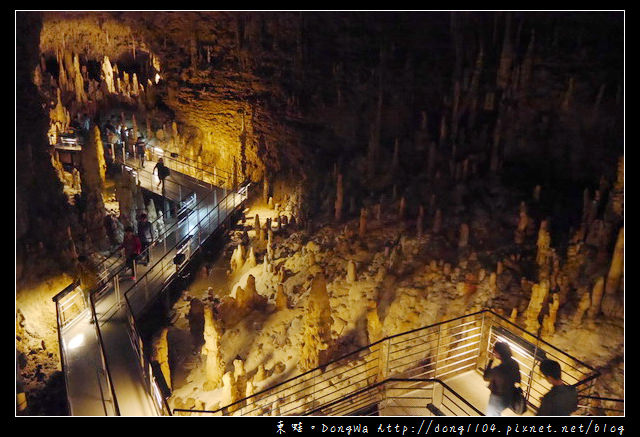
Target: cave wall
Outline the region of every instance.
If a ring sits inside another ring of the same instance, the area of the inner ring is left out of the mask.
[[[46,260],[54,260],[54,269],[59,260],[63,265],[67,261],[59,255],[66,249],[68,242],[66,228],[70,220],[69,208],[59,180],[52,165],[47,138],[48,124],[48,116],[45,112],[37,88],[33,82],[33,72],[39,61],[38,45],[42,23],[40,14],[17,12],[16,17],[16,67],[16,252],[17,280],[21,279],[25,265],[47,264]]]
[[[507,183],[527,189],[534,185],[596,186],[601,175],[614,178],[617,159],[622,153],[622,13],[426,12],[48,12],[20,14],[37,23],[19,34],[18,45],[29,45],[28,62],[19,64],[20,90],[35,90],[29,80],[36,65],[59,56],[68,61],[74,53],[90,70],[107,58],[130,76],[137,71],[141,84],[148,84],[146,99],[126,100],[127,113],[137,115],[138,126],[163,147],[258,182],[266,173],[270,178],[312,182],[323,185],[336,164],[349,170],[344,183],[379,188],[395,184],[404,190],[417,175],[453,175],[460,163],[469,158],[483,171],[500,171]],[[19,106],[19,125],[37,126],[46,124],[35,93],[27,93],[27,104],[35,106],[33,112]],[[391,176],[387,169],[395,151],[402,172]],[[63,103],[73,108],[72,117],[83,109],[68,92]],[[24,216],[25,197],[34,209],[30,195],[17,197],[18,214]],[[18,132],[35,140],[43,126]],[[152,73],[157,70],[161,79],[151,87]],[[120,102],[105,100],[100,111]],[[55,181],[39,194],[57,190]],[[28,146],[20,146],[19,153],[31,153]],[[19,236],[27,233],[20,220]],[[28,175],[18,185],[29,186]],[[46,160],[44,154],[29,161]]]

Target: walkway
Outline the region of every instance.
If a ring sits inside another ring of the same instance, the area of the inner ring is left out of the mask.
[[[165,184],[165,197],[181,205],[182,212],[177,219],[167,220],[165,233],[150,249],[150,263],[136,266],[136,282],[133,281],[119,254],[115,254],[105,265],[105,282],[102,289],[92,293],[98,325],[93,324],[90,308],[85,308],[60,330],[62,357],[67,386],[67,394],[72,415],[99,416],[119,414],[125,416],[152,416],[160,413],[157,400],[152,399],[142,369],[142,362],[132,329],[132,319],[141,315],[145,309],[170,282],[176,272],[185,264],[204,241],[245,198],[246,194],[232,193],[173,170]],[[157,187],[157,177],[151,173],[156,162],[147,161],[142,169],[135,160],[127,160],[127,171],[134,171],[142,188],[163,195]],[[83,306],[81,294],[76,293],[75,302],[58,303],[60,312],[72,305]],[[180,253],[185,254],[184,261],[177,266],[173,258]]]

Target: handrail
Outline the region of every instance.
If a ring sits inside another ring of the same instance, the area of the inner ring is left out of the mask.
[[[441,366],[420,374],[429,374],[452,366],[456,367],[445,371],[444,375],[459,371],[472,365],[478,367],[477,358],[481,356],[479,346],[489,340],[483,340],[484,334],[480,336],[472,333],[479,328],[483,332],[493,326],[503,326],[500,322],[505,322],[517,328],[517,332],[527,333],[526,331],[489,309],[485,309],[476,312],[383,338],[373,343],[336,358],[316,368],[307,371],[283,381],[214,411],[204,410],[183,410],[195,413],[221,413],[228,412],[231,406],[244,403],[250,411],[245,410],[244,415],[267,406],[263,401],[280,399],[279,393],[288,390],[286,405],[302,401],[295,392],[290,392],[298,385],[311,383],[315,388],[314,395],[323,391],[318,384],[326,383],[331,385],[331,379],[337,376],[334,371],[342,368],[343,364],[330,368],[338,362],[353,363],[353,357],[366,360],[370,353],[377,353],[385,348],[383,343],[388,343],[386,355],[390,354],[393,339],[404,337],[397,345],[414,340],[421,340],[423,337],[404,339],[409,335],[430,329],[429,337],[444,330],[449,332],[448,338],[453,340],[446,343],[446,352],[441,351],[442,346],[439,341],[436,347],[435,338],[423,343],[426,350],[432,349],[435,354],[436,366],[439,361]],[[560,356],[566,357],[585,370],[578,370],[585,378],[577,382],[576,386],[588,383],[598,377],[600,372],[537,337],[536,349],[549,352],[558,351]],[[387,370],[388,363],[396,358],[387,356],[384,363],[379,363],[372,369],[378,372],[383,371],[385,375],[392,375],[391,371],[402,373],[415,367],[408,367],[402,371],[403,363]],[[485,315],[496,316],[493,322],[485,324]],[[444,326],[463,319],[471,320],[455,326]],[[318,372],[326,375],[321,382],[315,382]],[[482,322],[481,327],[471,328],[465,326]],[[473,335],[462,338],[455,338],[465,333]],[[420,362],[415,360],[405,364],[410,366]],[[433,361],[428,361],[426,365],[433,366]],[[436,357],[446,354],[441,360]],[[329,367],[332,373],[325,373]],[[394,350],[394,355],[402,351]],[[474,363],[468,363],[473,357]],[[363,356],[359,354],[368,350]],[[450,360],[458,360],[452,364]],[[528,384],[534,383],[532,379]],[[369,372],[368,367],[364,372]],[[332,393],[338,393],[337,389]],[[350,367],[351,372],[355,369]]]
[[[89,297],[91,312],[92,317],[95,328],[97,334],[103,366],[105,370],[109,387],[114,405],[115,412],[119,417],[120,412],[113,384],[113,381],[106,356],[103,339],[99,327],[99,321],[96,314],[94,301],[93,294],[90,294]],[[104,398],[103,403],[104,405]]]
[[[129,298],[129,294],[136,286],[139,281],[134,284],[126,291],[124,293],[126,308],[133,321],[132,327],[134,330],[137,337],[142,338],[138,328],[134,311]],[[223,202],[226,204],[230,196],[234,196],[238,193],[231,191],[213,207],[198,223],[195,227],[200,228],[202,223],[216,210],[219,215],[220,211],[220,208]],[[171,249],[167,250],[165,254],[154,264],[154,267],[164,260],[169,255],[173,253],[173,250],[180,246],[184,242],[187,237],[186,237],[178,241]],[[145,353],[139,350],[138,346],[134,343],[134,347],[140,359],[146,363],[148,361],[146,356],[141,356]],[[163,404],[169,415],[173,415],[168,403],[167,398],[163,395]],[[227,212],[227,213],[222,223],[226,222],[232,215],[232,212]],[[159,379],[160,379],[166,383],[161,372],[153,377]],[[236,205],[234,200],[233,211],[237,206],[242,204],[243,200]],[[153,267],[147,271],[143,277],[149,274],[153,269]],[[142,370],[148,377],[146,370],[144,365]],[[212,232],[219,228],[219,224]],[[202,244],[199,242],[198,247]],[[143,280],[141,276],[140,281]]]

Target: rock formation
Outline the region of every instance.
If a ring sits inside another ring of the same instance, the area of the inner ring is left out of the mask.
[[[207,382],[205,385],[205,390],[212,390],[222,385],[226,368],[226,364],[222,358],[221,341],[221,328],[218,321],[213,317],[213,309],[208,305],[204,307],[204,344],[202,352],[206,357],[206,370]]]
[[[319,366],[327,357],[326,352],[330,348],[331,334],[331,326],[332,322],[330,302],[326,287],[326,280],[322,274],[318,274],[313,280],[311,284],[311,289],[305,306],[304,329],[300,358],[298,365],[299,370],[303,372]]]

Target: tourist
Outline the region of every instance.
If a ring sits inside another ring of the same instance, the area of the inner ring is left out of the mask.
[[[165,184],[165,179],[169,176],[170,172],[169,168],[164,165],[163,158],[159,158],[157,163],[153,170],[154,174],[157,170],[158,177],[160,180],[157,187],[159,188],[161,184],[162,186],[162,190],[164,194]]]
[[[489,381],[490,396],[486,416],[500,416],[505,409],[511,406],[513,399],[515,384],[521,381],[518,363],[512,358],[512,354],[508,344],[502,342],[498,342],[494,345],[493,352],[493,356],[501,361],[501,364],[493,369],[493,357],[489,362],[483,376],[484,380]]]
[[[136,272],[135,263],[137,258],[140,254],[141,250],[141,243],[139,238],[135,235],[132,227],[128,226],[125,230],[125,235],[122,243],[119,247],[124,250],[124,255],[126,260],[126,264],[131,270],[131,279],[136,282]]]
[[[561,378],[561,367],[559,363],[548,359],[541,362],[540,367],[540,371],[545,378],[552,386],[549,392],[542,397],[536,416],[568,416],[577,409],[578,395],[576,387],[564,384]]]
[[[140,164],[141,167],[144,168],[145,150],[146,148],[145,143],[142,137],[143,136],[138,136],[137,140],[135,144],[135,149],[136,155],[139,160]]]
[[[140,216],[138,223],[138,236],[140,240],[141,244],[142,257],[141,264],[147,265],[150,260],[150,247],[153,241],[152,224],[148,220],[147,215],[143,213]]]

